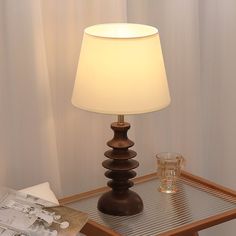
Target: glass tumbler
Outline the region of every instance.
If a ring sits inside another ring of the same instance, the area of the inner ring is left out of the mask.
[[[184,160],[184,159],[180,154],[176,153],[168,152],[164,152],[166,153],[160,153],[156,155],[157,161],[157,174],[159,178],[160,182],[160,186],[159,189],[161,192],[168,193],[173,193],[177,192],[177,188],[176,183],[177,180],[180,175]]]

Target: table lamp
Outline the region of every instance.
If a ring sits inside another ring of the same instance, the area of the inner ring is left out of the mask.
[[[133,159],[136,155],[135,151],[128,149],[135,144],[128,138],[127,134],[130,124],[124,121],[124,115],[145,113],[159,110],[169,105],[170,99],[159,35],[157,29],[147,25],[124,23],[112,23],[91,26],[85,29],[82,44],[75,83],[72,98],[72,104],[81,109],[97,113],[112,114],[118,115],[118,120],[110,125],[114,133],[114,137],[106,143],[111,149],[106,151],[104,155],[108,158],[102,164],[107,170],[104,175],[109,178],[108,185],[111,190],[103,194],[98,201],[98,209],[105,214],[120,216],[137,214],[143,210],[143,202],[139,195],[128,188],[133,186],[131,179],[137,175],[133,169],[138,168],[139,162]]]

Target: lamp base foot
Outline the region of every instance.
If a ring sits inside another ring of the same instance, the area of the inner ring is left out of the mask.
[[[125,216],[134,215],[140,213],[143,209],[143,204],[142,200],[138,194],[130,190],[124,192],[120,192],[112,191],[111,189],[111,191],[104,193],[100,198],[97,206],[99,211],[106,214],[117,216]]]

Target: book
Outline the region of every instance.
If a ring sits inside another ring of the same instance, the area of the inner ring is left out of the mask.
[[[88,220],[88,214],[69,208],[65,206],[52,206],[55,205],[47,201],[31,195],[26,193],[18,192],[9,188],[1,187],[0,190],[0,236],[76,236]]]

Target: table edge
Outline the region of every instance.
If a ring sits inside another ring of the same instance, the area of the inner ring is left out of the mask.
[[[186,171],[182,171],[181,176],[186,179],[199,184],[207,187],[225,194],[236,198],[236,191],[218,184],[206,179],[192,174]],[[68,204],[98,195],[107,191],[111,188],[107,187],[101,187],[93,190],[64,197],[58,200],[60,204],[60,205],[64,205]],[[157,174],[156,173],[152,173],[139,177],[136,178],[132,181],[136,184],[138,184],[146,182],[157,178]]]
[[[103,225],[98,223],[93,220],[90,219],[85,225],[82,229],[81,232],[87,235],[106,236],[123,236],[121,235],[115,231]]]

